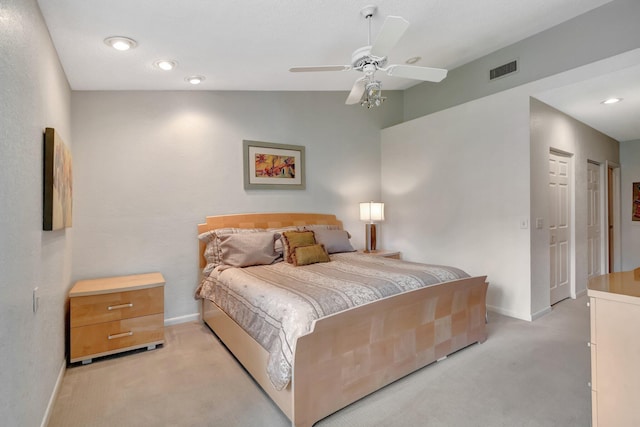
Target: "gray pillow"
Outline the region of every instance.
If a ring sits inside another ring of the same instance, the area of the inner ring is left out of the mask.
[[[350,243],[349,238],[350,237],[348,232],[344,230],[336,230],[318,229],[314,231],[317,244],[323,244],[329,254],[333,253],[348,252],[354,252],[355,250]]]
[[[259,228],[251,228],[247,229],[241,228],[221,228],[207,231],[198,235],[198,239],[202,241],[205,245],[205,250],[203,255],[207,262],[207,263],[202,272],[205,277],[209,276],[211,272],[215,269],[215,267],[221,264],[221,260],[220,241],[219,237],[223,235],[241,233],[248,233],[263,232],[266,230]]]
[[[280,238],[280,234],[271,232],[255,232],[253,233],[229,234],[219,236],[220,245],[221,263],[227,265],[235,267],[245,267],[249,266],[271,264],[280,256],[275,250],[274,244],[276,240]]]

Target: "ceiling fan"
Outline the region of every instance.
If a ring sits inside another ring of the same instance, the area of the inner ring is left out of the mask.
[[[392,65],[386,66],[389,52],[398,42],[409,26],[409,22],[398,16],[388,16],[385,21],[374,43],[371,45],[371,20],[377,10],[377,6],[369,5],[361,9],[360,13],[368,22],[369,27],[368,38],[368,45],[353,51],[351,65],[300,66],[289,68],[290,72],[346,71],[353,70],[363,72],[364,76],[356,80],[345,103],[349,105],[358,103],[369,108],[380,105],[386,99],[381,96],[381,82],[375,79],[375,71],[384,71],[388,75],[424,81],[441,82],[447,75],[447,69],[442,69],[408,65]]]

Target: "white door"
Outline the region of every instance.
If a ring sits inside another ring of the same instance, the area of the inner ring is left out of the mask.
[[[601,254],[602,250],[601,241],[601,227],[600,172],[600,165],[588,162],[587,173],[587,187],[588,191],[587,204],[587,240],[588,262],[588,279],[595,276],[601,275]]]
[[[549,160],[550,204],[549,222],[550,236],[550,304],[554,304],[570,296],[570,265],[571,249],[570,244],[571,232],[571,206],[570,202],[571,192],[571,158],[551,152]]]

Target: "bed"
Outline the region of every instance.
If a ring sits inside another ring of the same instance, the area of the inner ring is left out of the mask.
[[[405,291],[324,316],[312,321],[308,330],[296,337],[292,349],[290,378],[284,383],[273,382],[273,355],[256,339],[247,332],[211,298],[202,298],[202,317],[205,322],[296,427],[306,427],[394,381],[469,345],[486,340],[485,318],[486,314],[486,276],[460,278]],[[321,226],[342,230],[342,223],[334,215],[293,213],[259,213],[207,217],[205,223],[198,225],[198,235],[218,229],[282,229]],[[352,257],[360,257],[348,271],[366,269],[366,262],[374,262],[394,271],[406,262],[352,254],[334,254],[327,266],[346,269]],[[233,268],[218,274],[240,280],[243,269]],[[205,256],[206,244],[200,241],[200,268],[207,266]],[[283,263],[270,269],[304,269],[308,267],[289,267]]]

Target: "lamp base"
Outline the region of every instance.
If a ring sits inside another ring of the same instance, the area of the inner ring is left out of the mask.
[[[376,251],[377,245],[376,229],[376,225],[372,223],[368,223],[370,224],[366,224],[366,237],[365,248],[364,252],[367,253],[374,251]]]

